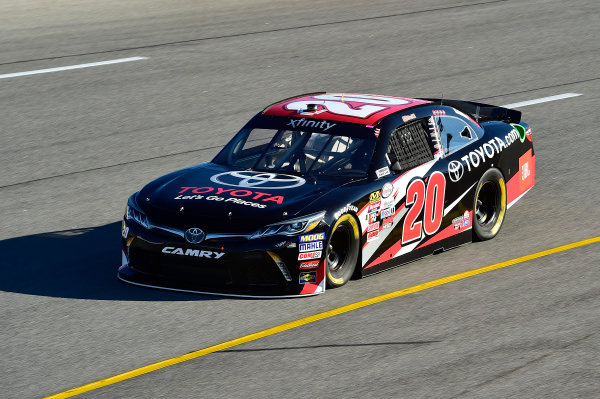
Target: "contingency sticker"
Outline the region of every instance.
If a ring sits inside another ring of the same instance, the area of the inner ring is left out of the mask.
[[[325,238],[325,234],[323,231],[322,233],[306,234],[308,235],[299,236],[299,242],[303,243],[313,241],[324,240]]]
[[[305,252],[321,250],[323,249],[323,241],[316,241],[312,242],[304,243],[299,244],[299,252]]]
[[[320,263],[320,261],[318,260],[315,260],[311,261],[302,262],[299,264],[299,268],[302,269],[313,269],[318,267]]]
[[[300,272],[299,277],[299,284],[316,283],[317,281],[317,272],[315,271],[307,271],[305,272]]]
[[[382,168],[376,170],[376,176],[379,178],[386,176],[390,174],[390,169],[386,166]]]
[[[305,260],[316,259],[320,259],[322,255],[322,251],[311,251],[313,252],[309,252],[299,253],[298,260]]]

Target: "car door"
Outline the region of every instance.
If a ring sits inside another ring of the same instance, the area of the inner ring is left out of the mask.
[[[441,216],[436,216],[434,220],[424,221],[423,216],[425,205],[426,183],[432,169],[441,153],[430,138],[429,125],[432,121],[429,114],[426,118],[416,118],[411,113],[411,119],[406,123],[401,122],[391,129],[386,155],[386,161],[391,174],[382,188],[380,198],[378,193],[374,193],[376,207],[368,215],[370,233],[377,239],[375,243],[369,242],[369,234],[362,252],[365,275],[393,266],[395,258],[402,257],[406,261],[412,260],[413,250],[434,224],[441,222]],[[439,173],[432,177],[436,183],[440,178]],[[436,187],[436,194],[440,189]],[[441,205],[435,209],[441,209]]]

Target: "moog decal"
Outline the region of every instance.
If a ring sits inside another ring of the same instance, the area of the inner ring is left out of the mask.
[[[316,233],[299,236],[299,242],[304,243],[312,241],[323,240],[325,239],[325,234],[326,233],[322,232],[320,233]]]

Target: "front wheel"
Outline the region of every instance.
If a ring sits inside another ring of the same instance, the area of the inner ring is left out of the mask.
[[[340,217],[335,223],[330,237],[327,242],[326,255],[326,279],[327,287],[332,288],[340,287],[348,282],[352,276],[354,272],[358,258],[359,250],[360,232],[358,224],[354,217],[348,213]]]
[[[475,237],[481,241],[491,239],[495,237],[499,231],[502,225],[506,211],[506,185],[502,173],[497,169],[489,169],[482,176],[478,184],[475,197],[473,229]]]

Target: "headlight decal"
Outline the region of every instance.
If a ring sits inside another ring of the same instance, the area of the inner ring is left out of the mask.
[[[325,211],[323,211],[318,213],[270,225],[264,227],[254,233],[251,238],[256,238],[278,234],[291,236],[308,232],[312,230],[319,225],[319,224],[323,219],[325,215]]]
[[[131,220],[133,220],[142,226],[146,228],[150,227],[149,221],[146,215],[142,212],[129,204],[128,203],[125,214],[126,219]]]

